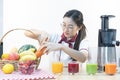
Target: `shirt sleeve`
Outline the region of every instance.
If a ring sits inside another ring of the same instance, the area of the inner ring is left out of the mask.
[[[50,34],[50,42],[58,43],[58,42],[60,39],[60,35],[58,34]]]
[[[87,39],[83,39],[80,44],[79,49],[79,51],[83,53],[87,58],[88,56],[88,49],[89,43]]]

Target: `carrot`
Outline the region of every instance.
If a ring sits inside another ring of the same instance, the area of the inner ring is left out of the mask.
[[[35,53],[37,57],[38,58],[42,56],[44,51],[46,48],[47,47],[45,47],[41,49],[39,48]]]

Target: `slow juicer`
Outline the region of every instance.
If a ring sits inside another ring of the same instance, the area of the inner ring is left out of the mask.
[[[116,29],[109,29],[109,18],[116,17],[113,15],[102,15],[101,18],[101,29],[99,29],[98,38],[98,53],[97,57],[98,67],[98,72],[103,72],[104,70],[105,63],[110,63],[108,62],[115,63],[116,63],[116,45],[119,46],[120,42],[118,41],[116,41]]]

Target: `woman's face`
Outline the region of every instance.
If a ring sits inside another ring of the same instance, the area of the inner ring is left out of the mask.
[[[61,24],[63,32],[66,38],[67,36],[68,39],[71,38],[76,35],[76,34],[80,29],[77,25],[72,19],[68,17],[64,17],[63,19],[63,23]]]

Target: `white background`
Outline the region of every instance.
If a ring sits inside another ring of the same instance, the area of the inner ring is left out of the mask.
[[[87,28],[88,38],[90,42],[90,46],[97,46],[98,36],[98,29],[102,28],[101,27],[101,21],[100,16],[103,15],[114,15],[117,17],[109,19],[109,28],[113,28],[117,29],[117,40],[120,40],[120,18],[120,11],[119,0],[4,0],[3,3],[3,17],[4,21],[3,32],[5,33],[9,30],[15,28],[22,28],[29,29],[33,28],[37,29],[44,30],[50,33],[57,32],[62,32],[61,30],[60,23],[62,22],[63,16],[65,13],[67,11],[71,9],[77,9],[81,11],[83,13],[84,17],[84,24],[85,24]],[[8,49],[12,46],[16,45],[21,44],[21,42],[25,42],[26,44],[25,38],[23,38],[23,34],[18,31],[16,31],[14,35],[14,32],[10,34],[8,38],[3,40],[6,42],[4,42],[5,46],[4,49]],[[31,42],[34,41],[33,39]],[[16,42],[17,41],[18,41],[20,42]],[[19,33],[19,37],[18,35]]]
[[[3,0],[0,0],[0,38],[2,35],[3,29],[2,31],[3,27]]]

